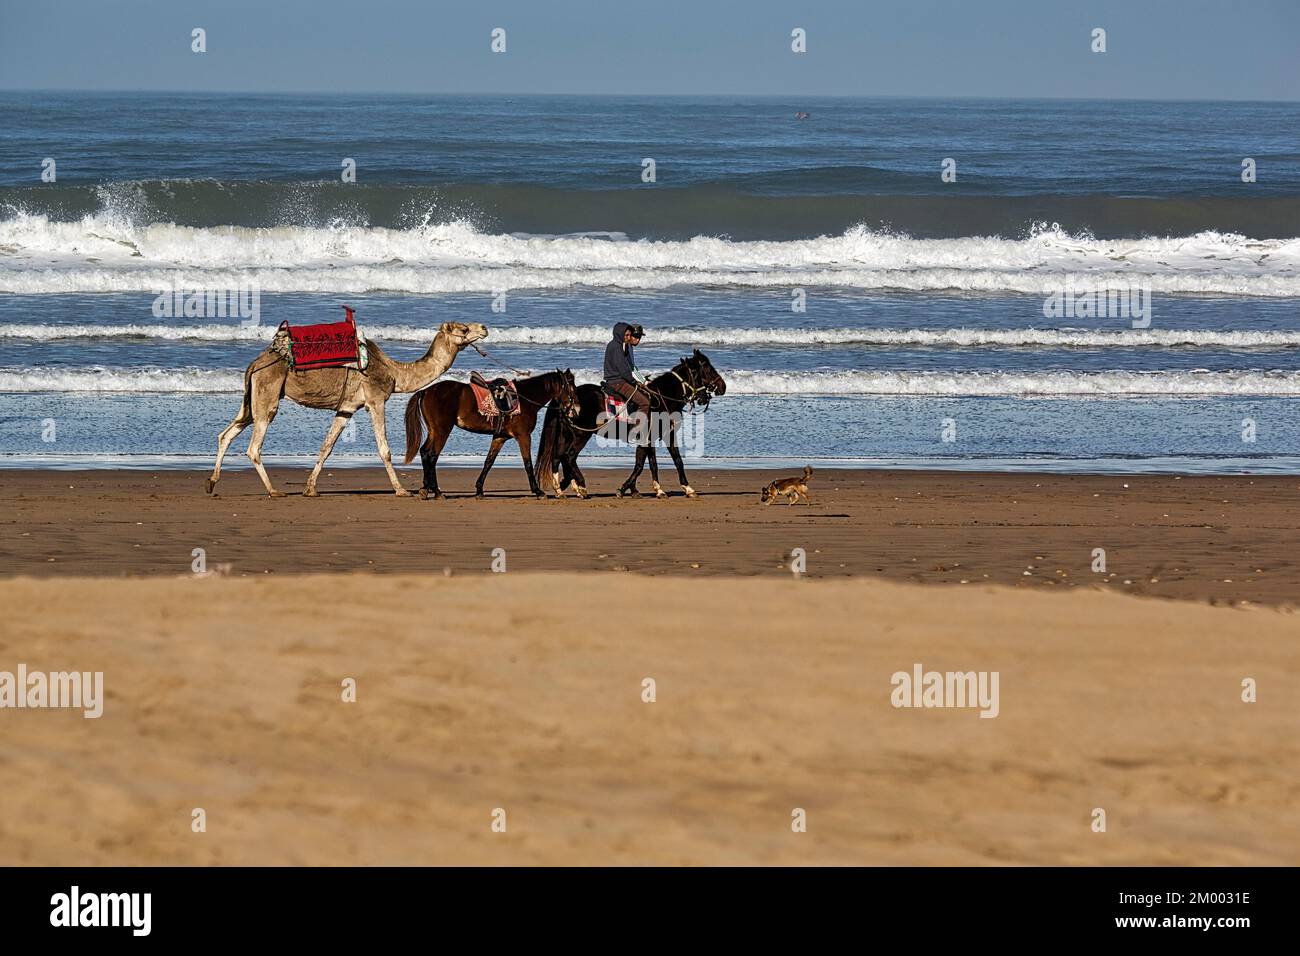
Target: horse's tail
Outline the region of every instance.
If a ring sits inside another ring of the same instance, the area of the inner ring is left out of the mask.
[[[547,404],[541,438],[540,437],[537,462],[537,474],[553,482],[554,467],[560,451],[561,433],[561,425],[563,414],[555,401]],[[560,490],[557,485],[556,492]]]
[[[424,389],[414,393],[408,403],[405,414],[406,449],[404,463],[410,463],[421,445],[423,437],[423,417],[421,411],[421,401],[424,394]]]

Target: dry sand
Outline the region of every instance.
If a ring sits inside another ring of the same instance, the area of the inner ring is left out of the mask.
[[[0,710],[0,864],[1294,864],[1300,861],[1297,617],[1285,610],[1217,608],[1091,592],[1035,594],[981,586],[963,591],[961,603],[934,600],[934,589],[883,582],[521,574],[498,575],[328,575],[286,578],[14,579],[0,582],[5,615],[0,668],[103,670],[108,700],[98,721],[64,710]],[[916,663],[938,670],[998,670],[1001,714],[986,720],[970,709],[894,709],[889,676]],[[1242,678],[1258,681],[1259,703],[1241,701]],[[194,807],[207,811],[207,833],[190,832]],[[791,832],[793,808],[807,811],[807,833]],[[345,677],[357,680],[357,703],[340,699]],[[1107,811],[1106,833],[1091,831],[1094,807]],[[505,809],[507,832],[491,832],[493,809]],[[656,680],[656,702],[641,701],[645,677]]]
[[[756,491],[770,473],[694,473],[702,500],[618,501],[610,496],[622,473],[590,470],[596,500],[527,500],[520,470],[496,471],[491,500],[401,501],[384,492],[381,472],[339,470],[322,483],[324,498],[268,500],[247,471],[227,475],[215,500],[202,495],[202,475],[172,472],[0,472],[8,508],[0,520],[0,669],[104,671],[108,698],[100,720],[61,710],[0,710],[0,864],[721,864],[1297,864],[1300,860],[1300,625],[1289,605],[1300,592],[1295,478],[1094,477],[891,472],[819,472],[812,507],[759,506]],[[974,709],[894,709],[889,677],[918,663],[928,670],[998,671],[1000,716],[983,720]],[[808,576],[796,581],[784,567],[794,546],[807,550]],[[446,469],[446,488],[468,493],[475,473]],[[506,548],[508,573],[488,574],[493,547]],[[193,548],[204,548],[211,575],[190,574]],[[1258,703],[1241,701],[1243,678],[1258,682]],[[1090,570],[1095,547],[1107,549],[1107,573]],[[207,811],[207,833],[191,832],[193,808]],[[807,811],[807,833],[791,832],[793,809]],[[343,702],[341,681],[357,680],[358,702]],[[276,480],[300,490],[303,473],[282,470]],[[507,832],[491,832],[493,809],[506,810]],[[1107,832],[1092,832],[1094,808],[1106,810]],[[642,702],[643,679],[656,680],[657,701]]]

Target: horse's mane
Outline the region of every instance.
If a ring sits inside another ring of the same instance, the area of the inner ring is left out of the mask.
[[[681,360],[669,370],[662,373],[656,376],[650,380],[650,386],[658,389],[658,385],[661,381],[666,382],[671,379],[677,381],[673,373],[684,367],[691,368],[691,363],[694,357],[681,358]]]

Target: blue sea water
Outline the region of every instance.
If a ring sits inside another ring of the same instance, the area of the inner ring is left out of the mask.
[[[638,364],[660,371],[697,346],[709,354],[730,387],[700,420],[696,458],[728,467],[803,460],[872,465],[1210,471],[1300,471],[1300,368],[1300,157],[1300,104],[860,99],[322,96],[0,93],[0,463],[200,465],[237,407],[242,371],[280,324],[336,320],[347,303],[365,331],[397,359],[421,355],[443,320],[487,322],[492,356],[519,369],[567,368],[595,381],[610,326],[627,319],[647,326]],[[257,320],[164,312],[158,295],[168,289],[257,291]],[[315,452],[329,420],[324,413],[285,408],[269,434],[267,456],[297,461]],[[1063,289],[1131,289],[1145,309],[1139,317],[1052,304]],[[335,452],[338,464],[374,462],[367,425]],[[474,459],[486,443],[458,432],[448,453]],[[494,367],[468,352],[450,374]],[[390,403],[389,435],[400,435],[402,399]],[[1242,182],[1242,159],[1254,159],[1257,181]],[[55,160],[56,182],[40,181],[45,158]],[[616,449],[592,450],[615,464],[628,457]],[[955,160],[956,181],[941,179],[943,160]],[[344,161],[355,161],[356,182],[342,182]]]

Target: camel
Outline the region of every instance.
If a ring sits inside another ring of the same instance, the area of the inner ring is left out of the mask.
[[[317,497],[316,480],[337,439],[351,416],[364,405],[371,418],[378,451],[396,495],[404,498],[412,494],[402,486],[393,467],[386,437],[385,403],[393,393],[412,393],[426,387],[449,369],[462,348],[487,337],[487,327],[478,323],[443,322],[426,355],[411,363],[392,360],[371,340],[367,339],[368,363],[367,371],[334,367],[292,372],[282,358],[269,348],[251,363],[245,372],[243,398],[237,416],[220,434],[214,470],[206,483],[207,493],[212,494],[220,476],[222,460],[230,444],[250,423],[255,427],[247,453],[270,497],[284,497],[284,493],[274,488],[263,465],[260,453],[267,430],[277,413],[281,399],[286,396],[304,407],[333,410],[335,415],[305,489],[304,497]]]

